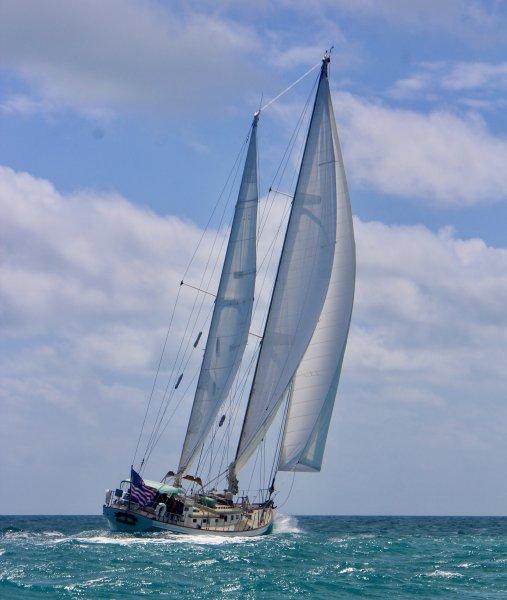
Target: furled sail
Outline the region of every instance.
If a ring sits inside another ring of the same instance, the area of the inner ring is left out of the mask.
[[[335,249],[337,210],[336,156],[332,124],[334,120],[331,108],[326,58],[323,63],[298,179],[259,355],[233,469],[239,470],[246,462],[264,436],[305,353],[312,337],[323,307],[330,279]]]
[[[179,464],[178,475],[185,472],[199,451],[218,413],[220,406],[227,397],[239,368],[247,342],[251,319],[254,295],[256,268],[256,238],[258,195],[257,154],[257,134],[258,112],[253,121],[245,165],[218,290],[190,418]]]
[[[284,471],[320,471],[330,420],[338,385],[347,339],[352,310],[355,282],[355,247],[351,208],[348,193],[346,179],[330,96],[328,96],[335,159],[336,199],[337,203],[336,218],[336,240],[331,278],[321,315],[309,345],[293,379],[290,402],[285,424],[278,469]]]

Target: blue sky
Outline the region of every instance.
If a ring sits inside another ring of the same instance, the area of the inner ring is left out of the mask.
[[[505,2],[366,0],[247,2],[17,2],[5,1],[0,8],[0,187],[2,263],[2,400],[4,404],[2,480],[16,490],[27,478],[44,487],[39,512],[97,512],[103,490],[123,474],[160,347],[175,286],[248,129],[261,95],[269,99],[319,60],[325,47],[334,45],[331,75],[334,103],[356,222],[358,281],[351,335],[322,474],[298,478],[286,511],[309,512],[302,491],[307,484],[331,491],[319,501],[313,513],[494,514],[505,513],[506,399],[507,199],[507,6]],[[263,114],[259,134],[262,185],[265,192],[313,82],[311,75]],[[0,499],[1,512],[34,512],[23,493]],[[174,465],[177,430],[155,460],[158,470]],[[48,491],[56,483],[82,490],[71,500]],[[184,428],[184,410],[174,428]]]

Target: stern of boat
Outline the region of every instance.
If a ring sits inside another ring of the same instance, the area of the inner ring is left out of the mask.
[[[105,505],[103,507],[103,515],[108,521],[111,531],[134,533],[141,533],[149,531],[153,529],[152,522],[151,520],[139,514],[123,508],[117,508]]]

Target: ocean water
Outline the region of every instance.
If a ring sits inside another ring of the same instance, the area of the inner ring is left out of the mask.
[[[0,517],[0,598],[26,599],[39,598],[141,598],[145,597],[209,599],[348,598],[408,598],[507,599],[507,518],[388,517],[291,517],[278,516],[273,535],[263,537],[230,539],[154,534],[134,536],[109,532],[102,516],[76,516]]]

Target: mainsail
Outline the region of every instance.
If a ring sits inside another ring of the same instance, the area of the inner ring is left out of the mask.
[[[221,405],[226,399],[239,368],[247,342],[253,306],[256,268],[256,238],[258,195],[257,156],[257,134],[258,112],[252,125],[245,165],[218,290],[190,418],[178,468],[178,475],[184,473],[200,450],[205,438],[209,432]]]
[[[343,195],[344,181],[340,156],[330,96],[327,68],[329,59],[326,55],[323,63],[290,216],[283,246],[246,414],[232,471],[238,470],[244,465],[264,436],[292,382],[297,373],[311,341],[317,341],[316,329],[323,313],[336,255],[337,225],[341,228],[348,199]],[[330,293],[337,294],[334,287]],[[336,356],[341,352],[335,348]],[[332,391],[328,385],[330,396]]]
[[[312,338],[293,380],[290,401],[281,449],[278,469],[284,471],[320,471],[326,439],[338,385],[351,317],[355,283],[355,247],[351,209],[342,157],[330,97],[329,108],[335,157],[336,181],[336,240],[331,278],[323,308]]]

